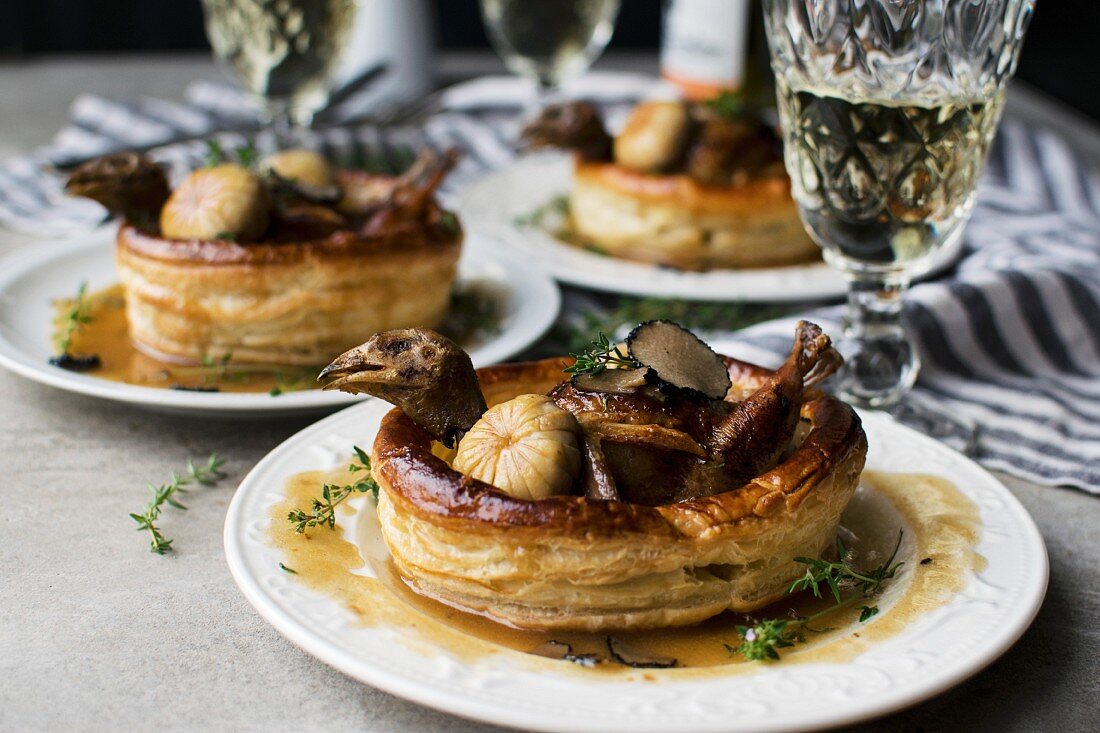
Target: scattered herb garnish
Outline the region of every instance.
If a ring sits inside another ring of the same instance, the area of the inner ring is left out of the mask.
[[[897,571],[904,564],[893,562],[900,548],[903,533],[900,529],[897,542],[892,553],[886,562],[871,571],[863,573],[849,564],[847,556],[848,552],[842,540],[838,536],[836,542],[838,561],[833,562],[801,556],[794,561],[808,566],[805,574],[790,586],[788,594],[810,589],[815,597],[822,598],[820,587],[823,583],[827,585],[837,604],[841,603],[841,585],[858,588],[864,597],[870,597],[878,593],[883,582],[894,577]]]
[[[234,149],[234,155],[237,163],[246,168],[253,168],[259,161],[259,152],[253,140],[248,139],[245,144]],[[205,159],[205,167],[211,167],[230,162],[230,157],[217,139],[212,138],[205,141],[207,148]]]
[[[307,513],[301,510],[291,511],[288,515],[288,520],[295,525],[295,532],[302,533],[309,527],[327,526],[330,530],[334,528],[336,519],[335,510],[338,505],[350,496],[357,493],[370,493],[376,502],[378,497],[379,486],[370,474],[371,465],[369,456],[359,446],[353,446],[357,459],[350,464],[347,470],[351,473],[366,472],[366,476],[351,484],[344,485],[324,484],[322,488],[322,498],[312,500],[311,511]]]
[[[269,392],[270,396],[275,397],[288,392],[298,391],[312,387],[316,380],[316,375],[319,370],[312,368],[308,369],[304,369],[289,375],[280,370],[274,371],[275,385]]]
[[[554,197],[544,204],[534,209],[529,213],[516,216],[512,222],[517,226],[541,226],[551,216],[562,218],[569,216],[570,212],[569,198],[563,194]]]
[[[722,116],[728,119],[734,120],[740,117],[746,111],[746,106],[744,98],[742,94],[728,90],[724,90],[715,97],[706,102],[707,106]]]
[[[297,571],[291,568],[280,562],[279,567],[284,571],[291,574],[298,574]]]
[[[237,238],[236,234],[230,231],[224,231],[216,234],[214,239],[225,241],[235,242]]]
[[[349,168],[358,169],[368,173],[380,175],[397,175],[408,169],[416,159],[416,153],[411,147],[403,146],[396,147],[380,152],[369,152],[361,146],[355,145],[352,158],[348,162]]]
[[[452,236],[458,236],[461,232],[461,228],[457,217],[453,212],[446,210],[440,211],[439,221],[440,225]]]
[[[60,317],[55,340],[58,356],[70,355],[73,336],[86,324],[92,322],[87,299],[87,281],[83,281],[79,286],[75,297],[68,308]]]
[[[564,372],[572,374],[600,374],[610,366],[618,368],[634,369],[638,366],[631,357],[624,353],[619,345],[611,343],[609,338],[602,332],[598,332],[597,339],[591,342],[593,347],[584,351],[570,354],[575,360],[574,364],[564,369]]]
[[[450,337],[460,343],[467,343],[474,339],[498,334],[501,328],[501,312],[499,299],[490,289],[472,284],[468,284],[452,292],[450,307],[442,330]]]
[[[201,364],[208,371],[203,374],[203,386],[211,386],[216,383],[226,381],[247,382],[247,374],[238,370],[231,371],[229,366],[232,359],[232,351],[223,354],[219,359],[208,354],[203,356]],[[181,371],[177,369],[177,373]]]
[[[150,551],[161,555],[172,549],[172,540],[165,538],[155,523],[161,513],[164,504],[186,510],[185,506],[178,501],[175,495],[185,492],[187,486],[196,483],[209,486],[214,484],[225,475],[220,470],[225,461],[212,452],[204,465],[197,465],[190,457],[187,462],[187,473],[181,476],[173,472],[169,482],[158,486],[151,484],[147,485],[152,497],[142,513],[130,513],[130,517],[136,522],[138,531],[148,532],[150,536]]]
[[[224,162],[226,157],[223,149],[219,141],[215,139],[209,139],[205,141],[207,149],[205,160],[205,167],[214,167]]]
[[[741,642],[738,646],[725,645],[729,652],[738,654],[751,661],[779,660],[778,649],[790,647],[805,640],[805,631],[818,631],[810,625],[822,617],[841,609],[854,607],[861,602],[859,621],[865,622],[880,612],[878,606],[865,604],[867,600],[879,594],[885,581],[893,578],[904,563],[895,561],[904,533],[899,531],[898,540],[892,553],[886,561],[871,571],[863,572],[850,565],[843,542],[838,537],[837,546],[839,561],[833,562],[799,556],[796,561],[808,566],[806,573],[788,588],[788,594],[810,589],[816,597],[822,598],[821,585],[826,585],[835,601],[834,605],[811,616],[791,619],[764,619],[750,627],[736,626]],[[857,592],[845,599],[841,595],[841,588],[854,588]]]
[[[259,152],[253,140],[248,138],[244,145],[237,147],[235,151],[237,159],[240,165],[246,168],[253,168],[259,161]]]
[[[778,619],[767,619],[759,622],[752,627],[736,626],[736,630],[743,640],[737,648],[725,643],[726,649],[731,653],[737,653],[752,661],[778,660],[780,657],[777,649],[791,647],[805,639],[802,625],[797,621]]]

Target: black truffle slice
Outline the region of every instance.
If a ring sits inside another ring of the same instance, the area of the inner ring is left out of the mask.
[[[533,649],[528,653],[553,659],[567,661],[588,668],[594,667],[605,661],[595,655],[587,654],[574,654],[571,644],[554,640],[548,640]]]
[[[655,320],[643,323],[636,327],[627,338],[626,342],[630,356],[639,363],[650,368],[650,376],[663,391],[723,400],[731,385],[731,380],[725,363],[713,350],[691,332],[675,323],[663,320]]]
[[[677,666],[677,660],[674,658],[654,656],[631,648],[616,637],[608,636],[606,642],[609,654],[614,661],[632,668],[671,668]]]

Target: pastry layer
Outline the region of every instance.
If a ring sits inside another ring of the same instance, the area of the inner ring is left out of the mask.
[[[643,174],[612,163],[577,161],[570,196],[570,209],[574,229],[582,238],[598,245],[612,256],[692,270],[778,266],[817,259],[820,251],[805,232],[790,193],[786,177],[764,178],[729,186],[702,185],[686,175]]]
[[[119,231],[116,250],[117,269],[124,288],[131,337],[137,347],[161,359],[190,362],[231,353],[234,363],[322,364],[381,330],[404,327],[438,327],[446,314],[461,248],[461,240],[426,243],[395,238],[368,238],[341,232],[319,241],[242,245],[227,241],[179,241],[160,239],[125,225]]]
[[[805,568],[793,560],[799,555],[818,556],[832,546],[840,516],[856,487],[866,454],[866,439],[854,410],[830,397],[818,393],[805,403],[802,415],[808,422],[786,459],[751,482],[707,498],[654,507],[560,496],[538,501],[521,501],[457,472],[433,453],[430,437],[396,408],[385,417],[373,448],[374,475],[383,489],[378,508],[383,534],[399,572],[417,592],[521,628],[607,630],[692,624],[727,609],[750,612],[779,598]],[[544,392],[561,380],[561,359],[493,367],[478,372],[489,404],[525,393]],[[728,359],[735,393],[753,389],[769,372]]]

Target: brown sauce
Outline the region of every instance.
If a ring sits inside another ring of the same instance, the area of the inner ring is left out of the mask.
[[[158,360],[138,350],[130,339],[122,286],[117,284],[86,296],[88,321],[73,333],[70,351],[77,355],[98,355],[101,365],[84,373],[106,380],[148,387],[215,391],[260,393],[276,391],[289,391],[311,386],[319,369],[296,366],[222,364],[220,359],[205,365],[184,365]],[[56,305],[59,320],[71,305],[71,301],[59,301]]]
[[[428,653],[439,646],[460,657],[472,659],[494,654],[511,654],[536,667],[588,674],[623,674],[640,679],[656,679],[663,675],[729,674],[752,670],[752,666],[726,648],[741,643],[735,626],[751,620],[743,614],[724,613],[695,626],[614,634],[629,648],[655,656],[676,658],[678,668],[637,670],[609,663],[590,669],[528,653],[549,639],[573,645],[573,654],[593,654],[607,658],[606,635],[562,632],[537,632],[514,629],[414,594],[396,574],[379,535],[372,503],[363,500],[357,516],[350,509],[342,512],[336,530],[314,529],[299,536],[285,517],[290,510],[307,506],[325,481],[346,482],[347,473],[307,472],[291,478],[286,487],[285,500],[272,507],[269,539],[285,553],[285,562],[307,586],[338,599],[366,625],[393,628],[411,648]],[[900,525],[906,533],[899,559],[906,564],[875,601],[882,611],[865,624],[858,621],[858,610],[844,610],[821,618],[803,643],[782,651],[782,664],[849,660],[874,644],[899,632],[920,615],[947,602],[964,587],[972,573],[985,562],[973,549],[980,537],[977,508],[949,482],[935,476],[865,472],[862,486],[843,518],[857,564],[869,566],[881,563],[893,548]],[[832,603],[803,592],[752,614],[756,619],[812,615]],[[363,552],[345,538],[342,527],[355,525]]]

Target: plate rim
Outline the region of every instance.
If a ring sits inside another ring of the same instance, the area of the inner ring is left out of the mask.
[[[425,685],[407,684],[399,677],[387,677],[387,672],[308,630],[265,595],[258,580],[249,574],[240,532],[244,498],[251,491],[260,490],[259,477],[286,452],[321,435],[333,425],[351,419],[353,414],[389,407],[372,397],[364,402],[332,414],[295,433],[265,455],[243,478],[230,503],[223,530],[223,542],[230,573],[250,605],[280,634],[319,661],[338,670],[357,681],[422,706],[478,722],[552,733],[567,730],[550,721],[509,708],[489,706],[444,689],[427,690]],[[988,480],[1004,504],[1019,522],[1022,535],[1013,539],[1024,541],[1034,553],[1029,571],[1038,574],[1030,587],[1022,588],[1010,623],[1002,626],[981,655],[972,656],[944,675],[933,676],[926,682],[901,687],[871,704],[809,723],[801,722],[796,730],[822,730],[874,719],[918,705],[946,691],[977,674],[996,661],[1025,634],[1041,608],[1049,585],[1049,559],[1042,533],[1024,506],[996,476],[955,449],[900,423],[884,412],[859,410],[862,419],[899,431],[904,438],[946,452],[964,461]],[[718,733],[729,726],[697,723],[680,729],[661,722],[660,731],[682,730],[686,733]],[[646,730],[631,722],[632,728],[578,725],[570,721],[568,730],[575,733]],[[744,731],[774,733],[795,730],[788,725],[761,721]]]
[[[289,392],[274,398],[261,393],[204,393],[163,389],[110,381],[41,364],[7,336],[8,329],[0,328],[0,366],[24,378],[59,390],[147,409],[199,415],[263,417],[336,410],[363,401],[361,396],[312,390]],[[486,348],[487,353],[477,360],[476,366],[484,366],[506,360],[537,342],[552,326],[561,310],[562,298],[559,286],[545,272],[525,270],[521,258],[495,247],[483,236],[470,231],[463,245],[463,257],[472,256],[517,272],[525,272],[524,288],[512,284],[511,295],[520,298],[519,303],[542,305],[535,318],[529,318],[515,330],[520,336],[510,348]],[[31,273],[47,264],[75,255],[87,254],[98,248],[113,249],[114,225],[110,224],[57,242],[24,244],[0,257],[0,300]],[[103,255],[113,257],[113,251]]]
[[[477,213],[482,207],[470,207],[473,198],[512,176],[523,174],[534,180],[558,182],[549,172],[570,160],[562,153],[540,152],[520,157],[502,167],[490,171],[466,185],[457,194],[456,207],[470,228],[489,237],[502,249],[525,253],[555,279],[564,284],[601,292],[640,297],[675,298],[692,301],[772,303],[796,303],[839,300],[846,296],[847,288],[843,275],[822,261],[776,267],[714,270],[703,272],[681,271],[649,264],[591,254],[559,242],[546,231],[526,231],[503,219],[482,216]],[[911,276],[914,283],[946,271],[960,259],[964,249],[963,238],[957,238],[937,253],[929,265]],[[762,282],[762,278],[800,277],[806,280],[796,286]],[[578,259],[571,264],[560,262],[553,254],[567,252]],[[549,183],[544,199],[561,191],[557,188],[550,191]],[[617,273],[603,272],[610,260]],[[595,270],[581,266],[591,262]],[[554,247],[548,252],[539,251],[548,246]],[[656,280],[645,277],[656,273]]]

